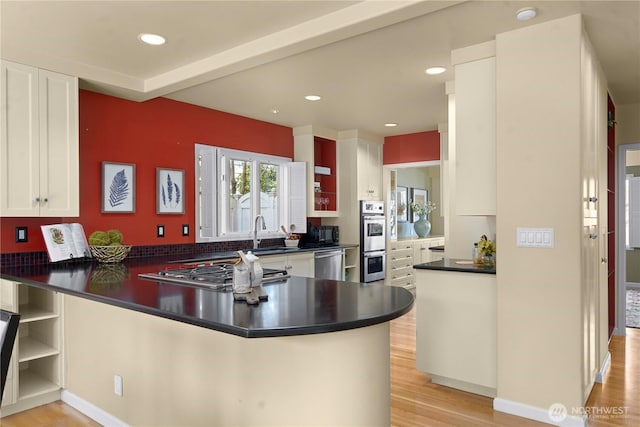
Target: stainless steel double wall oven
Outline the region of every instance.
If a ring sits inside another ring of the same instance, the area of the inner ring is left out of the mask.
[[[360,243],[361,249],[361,282],[366,283],[384,279],[385,275],[386,239],[385,231],[386,223],[384,212],[384,201],[360,201],[361,231]]]

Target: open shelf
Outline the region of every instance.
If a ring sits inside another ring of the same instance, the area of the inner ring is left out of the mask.
[[[21,337],[19,341],[19,362],[23,362],[58,354],[59,350],[45,343],[39,341],[30,337]]]
[[[25,305],[21,305],[19,310],[21,316],[20,323],[25,323],[42,320],[54,318],[58,317],[58,314],[48,309],[43,308],[35,306]]]
[[[20,371],[19,382],[19,390],[18,399],[25,399],[58,390],[61,387],[49,379],[35,372],[29,370]]]

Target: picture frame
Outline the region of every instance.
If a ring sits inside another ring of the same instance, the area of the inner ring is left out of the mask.
[[[396,210],[397,216],[397,222],[407,222],[409,217],[408,189],[407,187],[401,186],[397,186],[396,193],[396,200],[397,206]]]
[[[135,213],[136,202],[136,165],[132,163],[124,163],[103,161],[101,165],[102,169],[101,208],[101,213]]]
[[[415,188],[411,188],[411,203],[427,203],[428,199],[428,191],[425,189]],[[415,214],[411,209],[411,214],[412,222],[416,222],[419,218],[417,214]]]
[[[158,167],[156,170],[156,210],[157,214],[184,214],[185,209],[184,200],[185,193],[184,191],[185,171],[182,169],[175,169]]]

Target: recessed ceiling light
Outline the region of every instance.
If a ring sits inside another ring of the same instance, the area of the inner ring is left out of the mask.
[[[431,75],[435,75],[444,73],[446,71],[446,67],[436,66],[435,67],[431,67],[426,69],[425,72],[426,74]]]
[[[142,33],[138,35],[139,40],[147,44],[154,45],[162,45],[166,43],[166,39],[162,36],[156,34],[146,33]]]
[[[384,126],[387,127],[395,127],[399,125],[397,123],[393,123],[389,122],[391,123],[385,123]]]
[[[321,97],[316,95],[309,95],[304,97],[306,98],[304,99],[311,101],[316,101],[321,99]]]
[[[537,12],[535,8],[531,7],[527,7],[519,10],[516,13],[516,18],[521,21],[524,21],[532,19],[536,17],[537,16]]]

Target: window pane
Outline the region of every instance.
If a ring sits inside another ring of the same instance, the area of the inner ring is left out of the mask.
[[[251,162],[234,159],[229,159],[229,186],[228,190],[229,198],[229,212],[228,228],[229,232],[248,232],[252,230],[251,220],[253,216],[251,209]]]
[[[260,204],[259,209],[265,220],[266,227],[268,231],[279,230],[278,217],[279,219],[278,198],[279,167],[276,165],[260,163]]]

